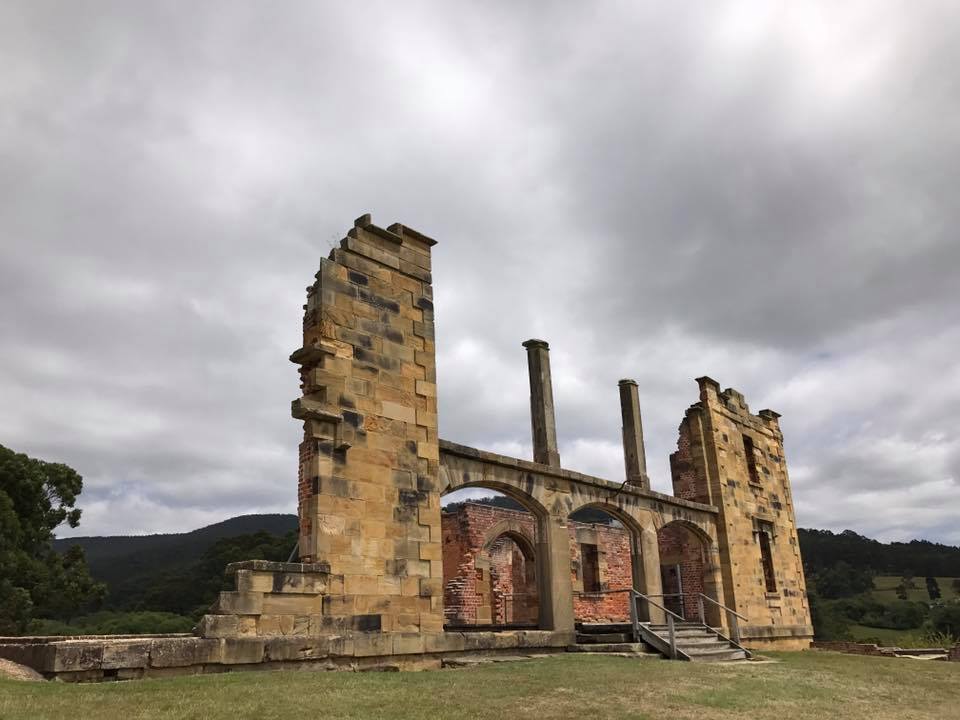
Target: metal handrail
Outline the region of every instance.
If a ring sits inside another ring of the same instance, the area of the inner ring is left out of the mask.
[[[701,598],[705,599],[720,608],[737,617],[746,622],[750,622],[748,618],[740,614],[728,607],[709,597],[702,593],[697,593]]]
[[[727,619],[731,632],[730,638],[713,629],[720,637],[735,645],[740,649],[748,652],[740,643],[739,627],[736,618],[749,622],[748,618],[702,593],[677,593],[648,595],[641,593],[634,588],[620,588],[587,592],[583,591],[574,591],[573,595],[593,595],[623,593],[631,593],[630,612],[631,624],[635,640],[640,640],[640,624],[637,613],[636,600],[639,598],[666,613],[670,657],[675,660],[679,654],[684,654],[676,648],[676,636],[675,619],[681,622],[688,622],[684,616],[677,614],[651,599],[655,597],[684,597],[688,595],[697,598],[700,624],[706,627],[706,623],[703,600],[707,600],[723,610],[727,612]],[[685,654],[684,658],[689,659]]]

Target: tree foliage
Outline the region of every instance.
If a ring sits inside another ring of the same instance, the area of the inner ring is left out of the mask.
[[[833,599],[853,596],[873,589],[873,572],[867,569],[857,569],[842,560],[831,567],[825,568],[811,575],[810,580],[815,589],[817,594],[826,599]]]
[[[933,601],[940,599],[942,595],[937,579],[934,577],[926,577],[925,581],[928,594],[930,599]]]
[[[842,561],[857,569],[871,569],[875,574],[904,576],[906,587],[911,589],[913,576],[960,577],[960,547],[949,546],[922,540],[915,540],[905,543],[901,542],[883,543],[860,535],[850,529],[837,534],[831,531],[799,528],[798,535],[805,568],[810,575]]]
[[[107,588],[91,579],[81,549],[75,548],[62,555],[53,550],[54,531],[62,522],[77,528],[81,511],[74,506],[82,488],[82,477],[66,464],[45,462],[0,446],[0,633],[17,634],[25,631],[32,617],[39,616],[68,620],[80,610],[97,604],[105,595]]]

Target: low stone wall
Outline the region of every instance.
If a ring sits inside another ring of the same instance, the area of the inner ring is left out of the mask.
[[[960,660],[960,645],[950,650],[942,648],[906,648],[879,646],[875,644],[840,641],[815,641],[810,644],[811,649],[820,649],[853,654],[888,657],[906,657],[935,656],[948,660]],[[956,653],[955,657],[950,656]]]
[[[952,661],[960,662],[960,642],[948,651],[947,660]]]
[[[851,654],[892,657],[894,656],[893,648],[884,647],[869,643],[862,643],[843,641],[814,641],[809,644],[811,649],[827,650],[832,651]]]
[[[320,637],[224,638],[131,636],[120,638],[93,637],[68,639],[55,638],[0,638],[0,657],[33,668],[49,679],[83,682],[250,670],[293,669],[302,670],[437,669],[444,658],[455,658],[467,653],[506,654],[529,651],[547,652],[560,651],[573,642],[572,634],[531,630],[525,631],[491,632],[394,633],[360,632]]]

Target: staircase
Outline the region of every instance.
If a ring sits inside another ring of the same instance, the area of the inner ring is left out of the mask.
[[[712,628],[695,622],[678,622],[673,625],[677,659],[700,662],[747,660],[751,655],[743,647],[731,641]],[[669,626],[665,624],[639,623],[640,638],[647,644],[670,658]]]
[[[737,620],[746,618],[702,593],[690,594],[679,593],[668,596],[647,596],[632,588],[604,591],[610,593],[629,592],[631,623],[592,624],[578,623],[576,627],[576,644],[566,648],[571,652],[589,652],[647,657],[661,656],[670,659],[699,662],[740,661],[751,659],[751,653],[740,644]],[[692,622],[668,609],[651,597],[680,598],[680,608],[684,608],[686,595],[696,601],[699,622]],[[729,638],[706,624],[705,603],[711,603],[727,614],[727,621],[731,629]],[[645,603],[648,611],[656,607],[666,618],[666,623],[640,622],[639,602]]]
[[[632,625],[628,623],[594,624],[577,623],[576,630],[576,644],[568,647],[567,652],[580,652],[629,657],[635,657],[639,659],[659,659],[662,655],[645,643],[635,640]]]

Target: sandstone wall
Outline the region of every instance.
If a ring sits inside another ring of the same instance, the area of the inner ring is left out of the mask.
[[[302,397],[293,403],[293,416],[304,421],[304,439],[300,449],[299,495],[300,559],[327,563],[331,574],[343,577],[343,593],[329,600],[331,611],[341,615],[377,615],[383,632],[436,632],[442,628],[442,557],[440,535],[436,385],[430,250],[434,241],[400,225],[379,229],[365,215],[322,263],[314,284],[307,289],[303,328],[303,346],[290,359],[300,365]]]
[[[718,537],[723,588],[727,604],[750,620],[741,629],[745,638],[768,643],[777,638],[811,640],[812,631],[791,493],[777,413],[765,409],[753,416],[740,392],[730,389],[722,391],[712,378],[699,378],[700,402],[690,408],[679,429],[678,449],[671,457],[671,468],[676,495],[719,507]],[[768,587],[762,560],[763,534],[768,538],[775,587]]]

